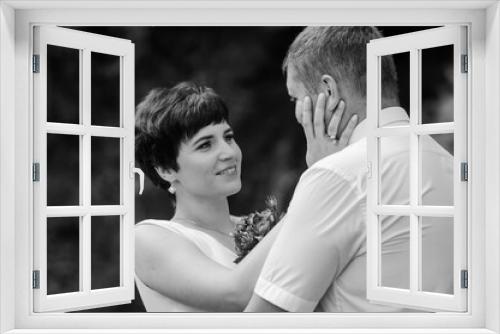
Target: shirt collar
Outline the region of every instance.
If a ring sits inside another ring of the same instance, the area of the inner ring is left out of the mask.
[[[391,107],[383,109],[380,113],[380,126],[399,125],[396,123],[401,123],[406,124],[409,122],[409,118],[406,112],[403,108],[399,107]],[[358,141],[366,137],[368,124],[367,125],[367,120],[366,118],[358,124],[354,130],[352,135],[349,141],[349,145]]]

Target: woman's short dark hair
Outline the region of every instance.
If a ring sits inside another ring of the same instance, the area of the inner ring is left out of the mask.
[[[228,109],[221,97],[217,95],[213,89],[198,85],[192,82],[182,82],[171,88],[158,88],[152,89],[137,107],[135,122],[135,158],[141,168],[154,184],[168,190],[169,184],[157,174],[155,167],[161,167],[177,171],[179,167],[177,161],[180,144],[190,139],[202,128],[211,124],[219,124],[228,120]]]

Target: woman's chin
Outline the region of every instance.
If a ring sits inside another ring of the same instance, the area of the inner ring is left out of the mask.
[[[241,188],[242,188],[241,181],[237,182],[235,182],[235,184],[227,189],[226,196],[230,196],[236,194],[236,193],[240,192]]]

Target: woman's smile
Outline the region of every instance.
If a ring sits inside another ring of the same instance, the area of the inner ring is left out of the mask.
[[[216,175],[225,176],[230,176],[237,175],[237,166],[235,165],[233,165],[223,169],[216,173]]]

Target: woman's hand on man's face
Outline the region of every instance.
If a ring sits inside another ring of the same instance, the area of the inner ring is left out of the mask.
[[[352,115],[343,132],[339,134],[339,126],[341,123],[345,108],[345,101],[339,100],[327,103],[325,94],[320,93],[313,111],[313,105],[310,97],[306,96],[303,101],[297,100],[296,104],[295,115],[298,121],[302,126],[306,137],[307,145],[306,162],[309,167],[320,159],[337,152],[346,147],[357,123],[358,119],[358,115]],[[325,113],[333,114],[327,127],[325,123]]]

